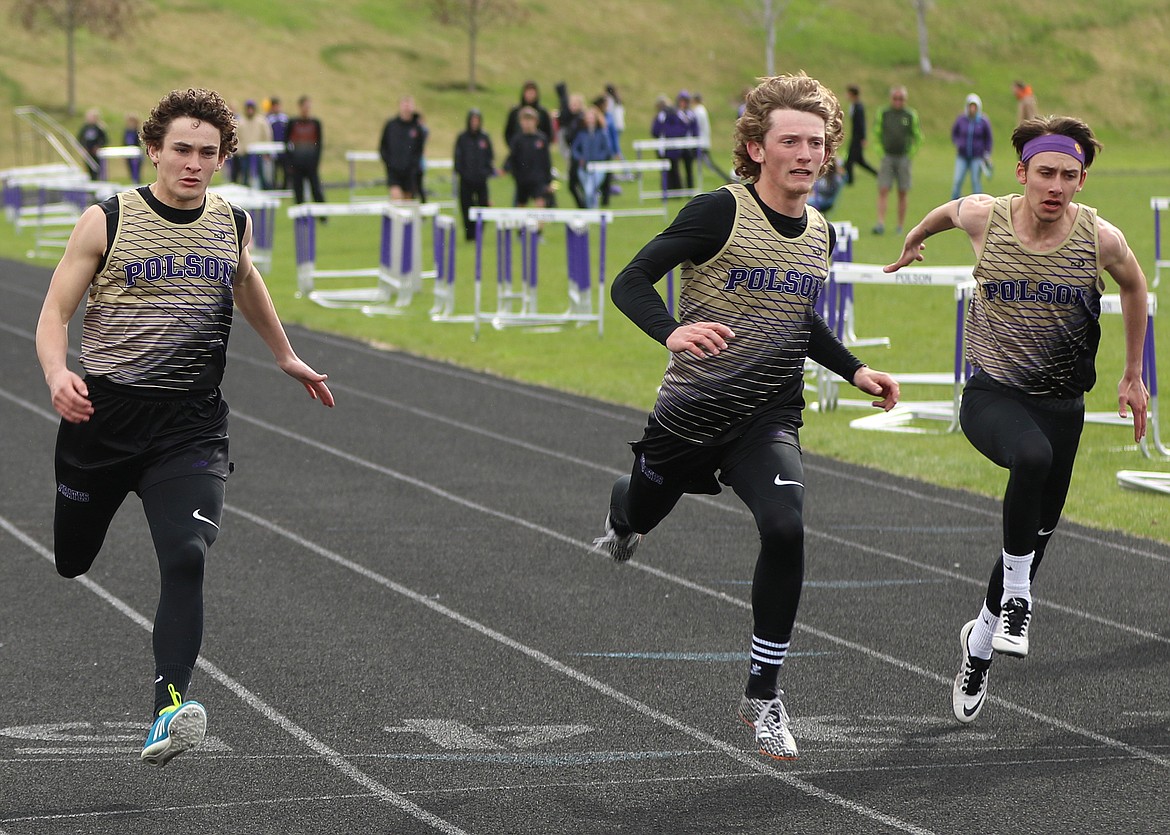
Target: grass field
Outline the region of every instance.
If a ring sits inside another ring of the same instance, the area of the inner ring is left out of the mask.
[[[329,200],[346,200],[344,150],[371,147],[399,92],[413,91],[432,128],[431,156],[445,157],[469,104],[477,104],[497,127],[525,77],[539,78],[548,100],[558,79],[588,93],[613,80],[626,95],[630,139],[644,136],[654,95],[684,87],[703,89],[718,133],[730,134],[734,96],[761,69],[763,40],[736,6],[696,1],[590,4],[596,13],[568,23],[564,2],[531,3],[525,21],[486,28],[480,48],[483,90],[474,95],[458,88],[467,61],[459,31],[436,28],[423,3],[338,1],[322,20],[323,2],[206,2],[162,1],[151,31],[209,23],[226,31],[231,66],[207,66],[192,74],[179,56],[162,51],[148,67],[130,49],[81,37],[80,106],[100,100],[113,127],[126,110],[144,111],[164,88],[194,83],[215,86],[234,98],[312,92],[327,127]],[[995,176],[986,187],[997,193],[1017,190],[1006,133],[1014,112],[1009,80],[1022,75],[1035,85],[1043,110],[1081,114],[1096,126],[1106,145],[1081,197],[1124,231],[1151,279],[1154,233],[1149,197],[1170,194],[1170,92],[1159,74],[1166,63],[1170,12],[1163,3],[1119,0],[1103,22],[1088,3],[1035,2],[1026,9],[998,0],[981,4],[977,29],[949,4],[937,4],[930,18],[934,76],[917,76],[912,14],[903,0],[790,5],[777,43],[782,71],[803,68],[840,88],[852,80],[862,84],[873,109],[890,83],[905,82],[922,117],[928,141],[916,161],[909,222],[949,196],[952,157],[946,133],[967,92],[980,91],[997,132]],[[470,327],[429,322],[429,293],[397,318],[369,318],[353,311],[329,311],[296,297],[291,223],[281,214],[274,264],[267,276],[283,319],[518,379],[644,408],[650,404],[665,361],[665,353],[608,306],[604,338],[588,327],[552,333],[488,329],[473,343]],[[991,495],[1001,492],[1004,475],[971,449],[962,436],[873,433],[848,428],[857,410],[806,415],[805,449],[883,470]],[[1167,469],[1138,455],[1125,429],[1091,426],[1086,431],[1066,515],[1078,521],[1170,541],[1164,496],[1123,491],[1114,484],[1118,469]],[[954,306],[946,292],[900,288],[894,292],[863,288],[858,295],[859,335],[892,337],[890,348],[858,350],[868,363],[897,373],[948,367]],[[60,37],[47,33],[15,40],[0,62],[0,100],[60,109]],[[856,260],[887,263],[901,250],[896,236],[873,237],[875,184],[862,173],[830,215],[861,228]],[[377,263],[377,231],[373,224],[346,218],[322,230],[322,255],[336,267]],[[1113,409],[1122,356],[1120,323],[1106,319],[1091,410]],[[611,228],[607,274],[610,278],[667,219],[622,218]],[[564,307],[564,240],[551,231],[541,249],[542,307]],[[973,258],[961,234],[931,238],[927,255],[932,264],[969,264]],[[472,250],[459,243],[459,311],[470,311]],[[0,224],[0,255],[21,258],[30,243]],[[627,188],[614,207],[645,208]],[[507,204],[511,186],[499,181],[493,191],[496,204]],[[907,389],[906,399],[939,398],[946,392]],[[0,166],[12,164],[11,150],[0,146]],[[539,54],[515,46],[539,42]],[[1158,357],[1166,366],[1166,336]]]

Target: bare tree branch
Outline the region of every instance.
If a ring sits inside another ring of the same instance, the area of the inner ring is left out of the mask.
[[[78,29],[86,29],[96,34],[113,39],[128,35],[147,8],[147,0],[12,0],[11,18],[28,32],[52,29],[64,31],[66,38],[67,89],[67,112],[71,117],[75,112],[75,79],[76,75],[75,34]]]
[[[469,43],[468,70],[468,90],[474,92],[477,88],[477,54],[479,33],[485,27],[497,21],[521,22],[527,18],[527,11],[518,0],[428,0],[434,16],[441,25],[460,26],[468,33]]]

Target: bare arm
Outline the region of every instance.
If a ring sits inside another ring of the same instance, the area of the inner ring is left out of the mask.
[[[967,233],[977,254],[981,249],[988,218],[995,198],[985,194],[978,194],[950,201],[933,209],[907,234],[902,252],[897,260],[884,268],[884,272],[893,272],[916,261],[924,261],[922,252],[925,248],[925,241],[928,237],[957,227]]]
[[[1126,359],[1122,378],[1118,386],[1118,414],[1126,418],[1129,410],[1133,411],[1135,441],[1140,441],[1145,433],[1149,395],[1142,380],[1143,352],[1147,323],[1147,287],[1145,275],[1120,230],[1099,218],[1099,249],[1102,267],[1119,285],[1125,339]]]
[[[312,398],[320,400],[324,405],[332,407],[335,401],[325,382],[327,375],[318,373],[296,355],[278,317],[263,279],[251,260],[250,251],[252,224],[249,215],[245,231],[239,264],[233,284],[234,303],[247,321],[268,346],[281,370],[301,383]]]
[[[74,423],[86,422],[94,412],[88,397],[88,390],[80,375],[70,370],[67,365],[68,339],[68,324],[77,310],[99,267],[106,245],[106,223],[104,211],[94,205],[84,212],[71,234],[64,253],[53,274],[42,308],[36,329],[36,349],[54,409],[67,421]]]

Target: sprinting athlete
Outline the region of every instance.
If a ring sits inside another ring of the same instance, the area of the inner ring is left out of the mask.
[[[237,147],[233,111],[216,92],[190,89],[164,95],[142,127],[142,140],[157,171],[155,183],[119,194],[83,212],[51,280],[37,327],[36,346],[54,407],[62,417],[56,445],[55,564],[60,575],[71,578],[87,573],[99,551],[113,516],[130,491],[140,496],[160,566],[161,590],[153,630],[155,668],[153,721],[140,758],[159,767],[203,741],[208,717],[202,704],[185,698],[201,644],[203,627],[202,585],[205,555],[219,532],[229,465],[226,405],[219,390],[235,306],[269,346],[279,367],[327,407],[335,403],[325,379],[295,355],[249,252],[251,217],[207,189],[212,177]],[[80,358],[84,379],[67,366],[68,323],[87,294]]]
[[[885,268],[888,273],[920,259],[926,237],[957,227],[968,234],[977,258],[974,275],[978,286],[966,322],[967,358],[977,370],[965,387],[960,413],[962,428],[975,449],[1010,473],[1003,503],[1003,542],[980,614],[961,628],[962,664],[951,691],[954,716],[962,723],[974,722],[983,707],[993,651],[1022,658],[1028,654],[1032,603],[1031,584],[1063,509],[1084,420],[1084,393],[1094,385],[1103,271],[1119,285],[1124,326],[1126,362],[1118,389],[1118,414],[1124,418],[1132,411],[1135,441],[1144,437],[1148,394],[1142,380],[1142,354],[1147,318],[1146,278],[1120,230],[1098,216],[1094,208],[1072,202],[1101,146],[1086,123],[1066,116],[1021,122],[1011,137],[1019,158],[1015,174],[1025,193],[1000,197],[978,194],[949,202],[932,210],[907,236],[900,259]]]
[[[690,200],[667,229],[646,245],[616,278],[611,291],[616,305],[637,325],[672,352],[657,400],[642,439],[633,444],[633,470],[614,484],[604,533],[594,544],[620,562],[631,558],[642,537],[666,517],[684,493],[719,493],[720,482],[732,488],[753,513],[761,540],[752,589],[753,630],[749,676],[736,715],[753,728],[760,752],[778,759],[797,759],[798,752],[777,680],[789,646],[802,587],[804,563],[803,526],[804,479],[799,442],[805,358],[810,357],[879,400],[873,404],[888,410],[897,402],[898,384],[889,375],[867,368],[844,347],[814,308],[828,274],[834,229],[817,210],[805,206],[817,179],[832,162],[843,135],[841,109],[835,96],[815,79],[802,75],[766,78],[746,96],[745,109],[736,126],[735,168],[746,184],[729,185]],[[680,321],[674,320],[653,284],[681,263]]]

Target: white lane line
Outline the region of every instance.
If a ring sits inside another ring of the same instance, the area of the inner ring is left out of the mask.
[[[627,474],[629,468],[621,470],[528,442],[406,403],[331,381],[331,389],[347,395],[418,416],[432,423],[438,423],[550,458],[615,476]],[[806,462],[805,469],[911,498],[919,502],[930,502],[960,510],[966,513],[996,519],[1001,518],[1002,510],[974,507],[970,504],[890,484],[874,479]],[[1065,526],[1058,529],[1060,536],[1111,549],[1127,555],[1146,558],[1158,562],[1170,563],[1170,556],[1121,544],[1116,541],[1070,530]],[[248,356],[232,355],[232,361],[245,363],[264,368],[271,368],[273,364]],[[436,371],[478,381],[470,372],[456,374],[440,366]],[[709,498],[688,494],[685,499]],[[606,417],[620,418],[612,413],[603,413]],[[380,355],[386,353],[365,349],[371,353]],[[516,391],[518,386],[508,386],[507,390]],[[575,405],[556,400],[559,405]],[[807,531],[817,536],[816,530]],[[977,582],[985,584],[985,579]]]
[[[236,411],[236,417],[277,434],[424,490],[448,501],[519,526],[569,545],[592,552],[592,545],[522,518],[464,498],[431,484],[292,431]],[[1139,748],[1012,703],[995,696],[987,696],[991,702],[1037,720],[1110,746],[1170,769],[1170,760]],[[943,684],[950,684],[952,679],[802,623],[797,628],[906,671]],[[750,603],[718,590],[633,560],[628,565],[665,581],[750,611]],[[822,533],[818,535],[844,545],[970,583],[981,583],[953,572],[926,565],[894,553]],[[1096,616],[1075,608],[1045,601],[1044,606],[1152,640],[1170,644],[1170,638]],[[697,499],[723,510],[743,514],[744,510],[700,495]],[[9,396],[18,402],[28,402]]]
[[[394,806],[411,817],[449,835],[468,835],[463,830],[426,810],[380,783],[347,761],[344,756],[315,737],[248,689],[202,655],[196,662],[198,668],[226,688],[267,720],[284,730],[302,744],[319,755],[326,763],[375,795],[382,801]],[[153,629],[151,621],[97,583],[83,576],[73,580],[93,593],[148,633]],[[4,517],[0,515],[0,527],[30,549],[51,563],[55,560],[51,551],[22,531]]]
[[[630,696],[591,676],[436,601],[427,595],[417,592],[292,531],[267,519],[234,506],[225,509],[309,551],[422,606],[480,635],[517,652],[544,666],[594,690],[651,720],[686,735],[752,769],[782,782],[802,793],[905,832],[926,834],[930,831],[886,814],[797,778],[763,761],[758,754],[749,753],[689,725]],[[540,529],[531,523],[525,523],[526,527]]]
[[[407,483],[466,508],[489,515],[592,553],[592,545],[512,514],[497,510],[449,492],[439,487],[265,421],[235,412],[236,417],[285,437],[299,442],[363,467]],[[1054,717],[1045,715],[995,696],[987,696],[991,702],[1035,720],[1123,751],[1169,769],[1170,759]],[[798,624],[797,628],[826,640],[934,682],[950,685],[953,679],[849,640],[804,624]],[[625,564],[671,583],[750,611],[749,602],[683,577],[636,561]],[[1105,620],[1070,607],[1060,607],[1056,604],[1045,604],[1069,613],[1169,644],[1170,638]],[[903,562],[914,563],[908,558],[840,538],[823,535],[840,543]],[[944,571],[948,575],[970,582],[969,578]],[[713,502],[716,506],[727,509],[731,506]]]

